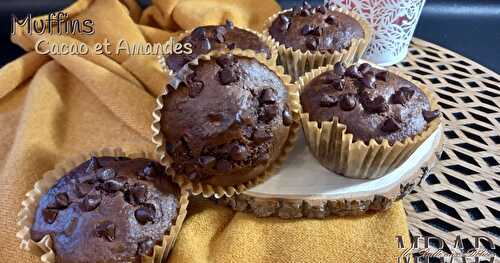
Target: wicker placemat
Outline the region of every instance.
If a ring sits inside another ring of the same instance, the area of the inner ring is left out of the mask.
[[[500,110],[500,76],[480,65],[458,54],[422,40],[413,39],[407,59],[396,66],[415,79],[433,88],[439,97],[444,118],[446,140],[441,160],[431,173],[413,193],[405,198],[405,206],[408,217],[410,231],[413,236],[434,236],[443,239],[449,245],[444,251],[455,251],[452,246],[459,234],[467,251],[474,246],[474,236],[487,236],[495,243],[496,248],[494,252],[500,257]]]

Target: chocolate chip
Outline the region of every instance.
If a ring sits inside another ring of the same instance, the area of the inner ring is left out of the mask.
[[[238,81],[238,77],[232,68],[224,68],[218,73],[219,77],[219,80],[222,85],[227,85],[234,82]]]
[[[143,256],[150,255],[154,252],[152,251],[155,245],[155,242],[151,239],[149,238],[144,241],[139,243],[138,246],[137,254]]]
[[[96,226],[96,236],[100,238],[104,238],[110,242],[112,242],[115,238],[116,227],[115,224],[109,221],[106,221],[101,223]]]
[[[216,58],[216,63],[222,68],[230,67],[235,65],[237,61],[235,57],[231,54],[225,54]]]
[[[354,78],[361,79],[363,76],[358,70],[356,66],[354,65],[350,65],[346,70],[345,75],[349,77]]]
[[[211,48],[211,44],[208,38],[203,38],[201,41],[201,49],[204,50],[211,50],[212,46]]]
[[[439,117],[440,113],[438,110],[432,111],[423,110],[422,112],[424,119],[426,122],[430,122],[438,117]]]
[[[236,44],[234,43],[230,43],[225,46],[230,50],[232,50],[236,48]]]
[[[369,71],[370,71],[371,67],[371,65],[367,63],[361,63],[363,64],[359,65],[358,70],[360,72],[363,74],[364,74]]]
[[[236,144],[232,146],[230,152],[231,159],[237,161],[242,161],[246,159],[249,155],[249,153],[247,147],[244,145],[243,145]]]
[[[371,100],[369,98],[363,101],[363,106],[367,112],[374,113],[380,113],[385,112],[388,110],[388,106],[383,96],[377,96],[375,99]]]
[[[292,16],[296,16],[300,15],[300,13],[302,9],[299,7],[296,6],[292,8]]]
[[[400,125],[395,119],[391,117],[384,121],[384,122],[382,125],[381,130],[385,132],[391,133],[396,131],[400,129]]]
[[[388,79],[388,75],[389,75],[388,71],[381,71],[375,74],[376,78],[377,79],[383,81],[387,81]]]
[[[269,88],[267,88],[262,91],[259,99],[262,104],[274,104],[276,101],[276,97],[273,89]]]
[[[325,20],[326,23],[330,25],[332,25],[336,24],[336,19],[333,15],[329,15]]]
[[[308,9],[301,9],[299,15],[305,17],[310,16],[311,14],[310,10]]]
[[[271,122],[278,114],[278,106],[276,105],[268,105],[264,108],[263,119],[263,120],[267,123]]]
[[[313,50],[311,51],[317,50],[317,48],[318,44],[316,39],[314,38],[308,38],[305,43],[306,47],[309,50]]]
[[[362,84],[363,82],[364,87],[372,89],[375,88],[375,84],[374,86],[376,80],[374,74],[371,72],[366,72],[361,80]]]
[[[215,163],[216,159],[215,157],[211,156],[200,156],[198,160],[198,163],[204,167],[209,167],[213,165]]]
[[[93,185],[87,182],[83,182],[78,184],[75,186],[75,191],[77,195],[77,196],[81,198],[85,196],[93,189]]]
[[[215,38],[218,43],[224,43],[225,39],[223,34],[218,32],[215,34]]]
[[[97,171],[97,169],[101,168],[101,166],[98,160],[95,156],[92,156],[87,167],[85,171],[85,173],[88,173]]]
[[[234,27],[234,23],[231,21],[230,20],[226,20],[225,26],[228,30],[232,30]]]
[[[227,172],[231,171],[232,167],[232,163],[229,161],[222,159],[223,160],[218,160],[215,167],[216,170],[222,172]]]
[[[335,106],[338,102],[338,99],[335,97],[330,96],[326,94],[323,94],[320,100],[320,106],[323,107],[331,107]]]
[[[150,163],[149,161],[140,173],[139,171],[139,177],[147,178],[148,177],[155,177],[162,173],[163,171],[163,167],[160,166],[156,163],[152,161]],[[185,141],[181,141],[183,142],[184,145],[185,143]],[[180,140],[185,140],[184,138]]]
[[[283,25],[287,25],[287,28],[290,22],[290,20],[286,15],[280,14],[279,17],[279,19],[282,24]]]
[[[334,65],[334,73],[338,76],[343,76],[345,74],[346,70],[344,65],[342,64],[344,63],[339,62]]]
[[[399,104],[403,105],[407,103],[411,98],[414,95],[415,91],[410,88],[406,87],[402,87],[391,96],[391,102],[394,104]]]
[[[283,123],[285,126],[289,126],[293,124],[293,118],[289,111],[290,110],[285,109],[282,113]]]
[[[138,208],[134,213],[136,219],[140,224],[144,225],[150,222],[153,222],[155,217],[156,211],[155,207],[152,205],[145,205],[145,206]]]
[[[353,110],[356,106],[356,102],[355,98],[351,95],[344,95],[340,101],[340,108],[345,111],[349,111]]]
[[[53,204],[49,207],[52,208],[61,210],[68,207],[70,203],[68,195],[65,193],[59,193],[55,196]]]
[[[146,202],[147,196],[147,186],[143,184],[134,184],[130,189],[130,193],[132,197],[134,202],[137,204],[142,204]]]
[[[303,8],[307,9],[311,9],[312,7],[308,1],[304,0],[302,6]]]
[[[301,30],[301,34],[304,35],[308,35],[314,30],[314,26],[309,24],[307,24],[303,26]]]
[[[64,230],[64,235],[67,236],[71,236],[74,232],[76,229],[78,225],[78,217],[73,217],[68,225]]]
[[[54,209],[46,208],[42,211],[42,215],[43,217],[45,222],[49,224],[50,224],[54,223],[56,219],[58,214],[58,210]]]
[[[97,175],[96,176],[98,180],[105,181],[114,178],[116,175],[116,171],[112,168],[102,168],[97,171]]]
[[[326,14],[326,10],[327,11],[325,6],[320,6],[316,8],[316,10],[317,12],[322,14]]]
[[[314,36],[321,36],[322,32],[322,29],[320,27],[316,27],[309,33],[312,34]]]
[[[191,35],[196,38],[199,39],[206,38],[207,35],[206,32],[205,28],[201,27],[197,27],[199,28],[194,29]]]
[[[272,135],[265,130],[261,128],[256,130],[255,131],[253,134],[253,140],[257,143],[261,143],[270,140],[272,137]]]
[[[107,181],[102,185],[102,189],[107,192],[109,193],[113,193],[122,190],[124,186],[124,182],[120,180],[114,179],[112,179]]]
[[[221,34],[223,35],[227,33],[227,31],[225,27],[223,26],[217,26],[215,30],[217,32],[215,33]]]
[[[345,83],[345,79],[335,79],[332,81],[332,85],[336,90],[341,91],[344,89]]]
[[[100,205],[101,201],[101,196],[98,194],[93,194],[91,195],[87,195],[83,200],[80,207],[83,211],[91,211],[95,209]]]

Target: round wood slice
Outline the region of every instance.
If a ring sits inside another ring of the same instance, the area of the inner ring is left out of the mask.
[[[333,173],[319,164],[308,150],[303,137],[299,138],[296,146],[278,173],[267,181],[248,190],[243,194],[215,200],[217,202],[229,206],[237,211],[244,211],[253,213],[259,217],[277,216],[283,218],[322,218],[332,215],[347,215],[360,214],[370,211],[378,211],[388,209],[393,202],[399,200],[410,192],[429,172],[439,158],[443,143],[443,127],[440,126],[409,158],[405,163],[383,177],[371,180],[352,179]]]

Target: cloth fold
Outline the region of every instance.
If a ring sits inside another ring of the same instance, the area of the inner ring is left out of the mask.
[[[45,40],[55,45],[84,43],[89,46],[108,40],[113,50],[123,40],[130,44],[161,43],[181,32],[200,25],[223,23],[227,19],[233,20],[236,25],[260,30],[266,18],[280,9],[274,0],[255,1],[251,0],[155,0],[143,10],[135,0],[79,0],[64,10],[73,19],[92,19],[95,23],[95,34],[45,35],[28,34],[19,26],[13,41],[28,52],[0,69],[0,235],[3,239],[0,249],[0,257],[11,262],[38,262],[39,258],[21,250],[16,236],[16,216],[25,194],[41,176],[58,162],[77,153],[87,152],[109,146],[123,148],[128,151],[153,150],[150,127],[155,99],[168,81],[154,55],[105,54],[61,55],[41,55],[33,50],[37,41]],[[400,202],[386,212],[357,217],[333,218],[322,220],[303,220],[260,219],[248,214],[233,212],[227,208],[215,205],[208,201],[195,198],[189,210],[190,214],[168,262],[394,262],[401,251],[397,248],[396,235],[409,239],[405,214]]]

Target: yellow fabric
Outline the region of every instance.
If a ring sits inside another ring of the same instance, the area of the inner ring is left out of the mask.
[[[35,43],[41,36],[18,34],[12,40],[27,51],[25,55],[0,69],[0,235],[2,239],[0,246],[1,262],[38,262],[39,258],[19,249],[19,242],[16,238],[16,217],[25,194],[41,176],[58,162],[69,156],[109,146],[119,146],[129,151],[152,149],[150,125],[155,98],[167,81],[154,56],[130,56],[123,54],[108,56],[91,54],[79,56],[39,55],[32,50]],[[395,238],[396,234],[407,237],[406,219],[402,205],[398,203],[389,211],[367,216],[316,220],[296,220],[258,219],[249,214],[235,213],[226,208],[200,200],[192,202],[190,213],[168,262],[393,262],[399,252]],[[93,44],[108,38],[114,46],[122,38],[132,43],[159,42],[178,32],[198,25],[222,22],[227,18],[234,20],[236,25],[259,29],[266,17],[280,9],[273,0],[158,0],[143,11],[134,0],[81,0],[64,10],[73,17],[93,18],[97,33],[92,36],[73,35],[69,36],[43,36],[53,43],[82,43]]]

